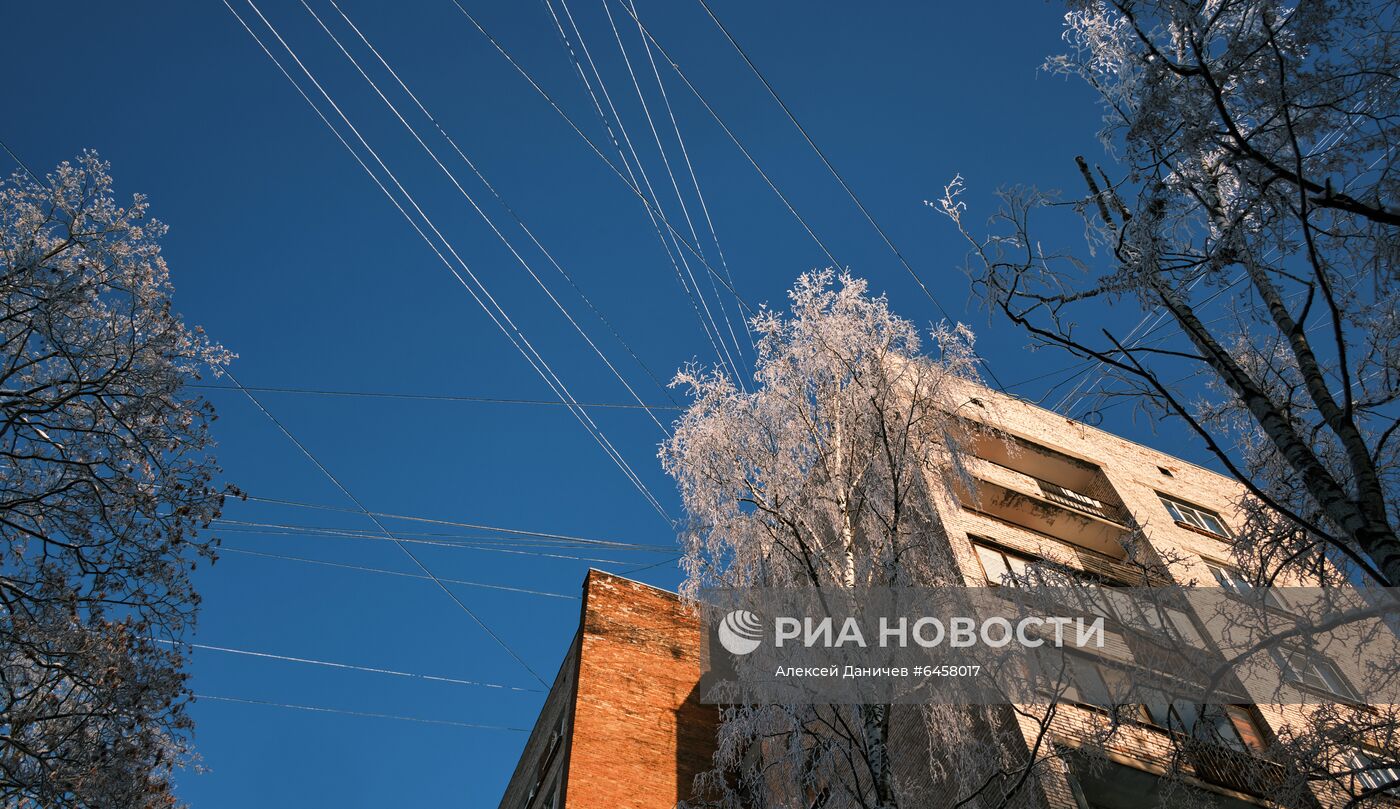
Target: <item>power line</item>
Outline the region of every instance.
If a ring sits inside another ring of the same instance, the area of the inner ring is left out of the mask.
[[[692,239],[699,246],[700,239],[673,170],[672,165],[653,118],[650,107],[632,65],[631,59],[606,3],[604,7],[608,19],[649,129],[652,135],[682,214]],[[724,341],[723,336],[709,308],[707,301],[686,260],[684,254],[680,252],[680,258],[706,316],[722,349],[721,359],[728,358],[736,383],[743,389],[743,375]],[[659,85],[669,113],[670,107],[663,85]],[[679,130],[672,112],[671,119],[679,140]],[[734,342],[735,351],[742,357],[742,353],[735,337]],[[561,4],[567,12],[567,0],[560,0]],[[732,338],[733,334],[732,324],[728,324]],[[713,289],[714,276],[710,277]],[[653,63],[653,74],[657,73]],[[659,74],[655,74],[659,83]],[[725,316],[728,323],[727,311]]]
[[[264,536],[293,536],[323,538],[360,539],[377,542],[389,541],[399,545],[408,544],[476,551],[607,564],[629,564],[629,561],[531,550],[526,550],[452,542],[410,538],[397,535],[382,536],[368,532],[323,530],[313,531],[298,529],[294,526],[265,528],[225,528],[227,532]],[[432,575],[433,581],[440,581],[436,575]]]
[[[644,547],[640,544],[620,541],[583,537],[572,535],[486,525],[482,524],[378,511],[370,511],[374,516],[388,519],[418,522],[479,530],[515,535],[563,540],[606,547]],[[291,500],[250,495],[244,495],[243,499],[251,501],[309,509],[358,514],[362,512],[353,509]],[[648,546],[655,548],[664,546]]]
[[[733,277],[729,267],[687,146],[656,64],[650,44],[644,34],[642,40],[656,82],[675,133],[677,142],[708,229],[722,268],[729,281],[733,284]],[[711,278],[711,284],[728,326],[737,352],[742,356],[742,349],[738,342],[722,299]],[[746,323],[744,329],[752,351],[757,349]],[[629,0],[632,16],[636,18],[635,2]],[[561,0],[561,4],[567,9],[566,0]],[[693,234],[698,244],[699,236]],[[606,2],[602,5],[607,12]],[[611,13],[607,14],[611,22]]]
[[[9,146],[3,139],[0,139],[0,146],[21,169],[35,182],[41,185],[48,186],[29,167]]]
[[[529,732],[525,728],[416,717],[296,704],[254,699],[195,693],[195,699],[283,708],[312,712],[337,714],[362,717],[478,729],[518,732]]]
[[[677,549],[672,546],[625,543],[590,543],[512,535],[480,534],[463,534],[429,531],[395,531],[395,536],[403,538],[418,538],[465,546],[578,549],[582,548],[627,551],[645,551],[663,553],[672,553]],[[377,535],[376,531],[332,526],[318,526],[219,518],[214,523],[235,528],[268,528],[343,536]]]
[[[618,380],[639,405],[644,403],[625,378],[538,275],[533,267],[524,257],[433,150],[424,140],[356,59],[305,0],[301,0],[301,4],[399,121],[497,237],[536,284],[545,294],[580,336]],[[350,23],[352,27],[401,87],[430,120],[435,120],[398,75],[378,53],[359,30]],[[490,185],[475,164],[458,148],[457,152],[478,179],[486,186]],[[664,434],[670,434],[657,418],[648,411],[649,416]],[[336,6],[343,19],[350,22],[348,16]],[[522,222],[517,215],[517,224]]]
[[[441,124],[427,109],[386,60],[334,0],[330,0],[331,4],[350,27],[424,114],[463,161],[467,165],[536,246],[577,293],[580,298],[608,329],[667,397],[671,398],[668,388],[620,335],[609,320],[593,303],[569,274],[535,236],[523,219],[484,176],[477,170],[475,165]]]
[[[819,159],[837,181],[879,236],[945,319],[953,319],[940,302],[932,294],[923,280],[878,223],[856,193],[814,141],[767,79],[729,31],[718,18],[705,0],[697,0],[701,6],[781,109]],[[998,388],[1003,388],[990,365],[983,360],[982,364]]]
[[[718,328],[712,333],[713,317],[707,323],[708,305],[702,298],[698,303],[695,295],[701,292],[673,234],[671,244],[667,244],[667,236],[658,219],[664,209],[637,150],[617,109],[586,44],[566,5],[564,9],[598,85],[612,112],[618,128],[632,156],[632,163],[629,162],[610,126],[594,91],[551,3],[547,0],[545,5],[551,16],[562,42],[614,145],[633,185],[637,184],[638,173],[651,201],[646,207],[649,220],[704,333],[713,350],[720,365],[724,365],[726,358],[717,342]],[[637,172],[631,170],[634,162]],[[686,276],[690,276],[691,282],[687,283]]]
[[[194,694],[196,700],[201,698],[218,701],[257,704],[315,712],[336,713],[374,718],[379,718],[482,729],[490,729],[526,732],[525,729],[445,720],[439,720],[299,705],[221,696]],[[267,416],[291,442],[329,478],[332,483],[363,511],[363,506],[295,436],[283,425],[249,392],[241,386],[231,372],[224,370],[229,379]],[[485,631],[494,639],[543,686],[550,687],[547,683],[488,627],[405,547],[400,544],[400,549],[414,561],[427,577],[433,580],[446,593]],[[4,143],[0,143],[8,154],[38,183],[36,175]],[[320,661],[302,660],[298,662],[317,663],[323,665],[360,668]],[[395,672],[381,671],[402,676],[427,676]],[[238,17],[237,13],[225,2],[226,7]],[[370,515],[371,520],[379,524],[377,519]],[[385,530],[386,536],[392,536]]]
[[[1353,116],[1374,105],[1375,100],[1357,103],[1344,126],[1340,126],[1325,136],[1308,151],[1307,158],[1340,143],[1354,124]],[[1153,317],[1150,310],[1127,335],[1127,348],[1132,349],[1135,343],[1145,339],[1166,321],[1168,313],[1164,311],[1158,314],[1152,327],[1140,339],[1133,336]],[[1079,403],[1105,378],[1100,373],[1079,396],[1064,409],[1066,415],[1078,407]],[[1207,298],[1201,305],[1206,305],[1225,291],[1244,280],[1247,273],[1241,272],[1236,278]],[[1394,146],[1389,146],[1367,166],[1367,171],[1373,168],[1393,150]],[[1077,384],[1055,407],[1057,411],[1067,403],[1070,397],[1079,391],[1081,385]],[[1206,275],[1200,274],[1187,285],[1185,291],[1189,292]],[[1363,175],[1358,174],[1347,181],[1343,188],[1344,192]],[[1101,393],[1086,412],[1098,409],[1096,404],[1104,398]],[[1103,360],[1095,362],[1094,371],[1103,367]],[[1266,257],[1280,249],[1276,246],[1270,248]]]
[[[543,685],[549,687],[547,683],[507,643],[488,626],[402,542],[394,538],[378,517],[372,514],[307,447],[290,432],[251,392],[244,390],[244,394],[313,465],[351,502],[373,522],[390,541],[394,541],[401,551],[450,598],[453,602],[514,659]],[[237,379],[231,372],[223,371],[235,385],[240,385]]]
[[[274,559],[387,575],[416,579],[431,580],[428,576],[373,567],[328,561],[288,555],[269,553],[221,545],[218,549],[219,554],[230,553],[254,557]],[[578,600],[579,596],[516,587],[443,577],[437,577],[441,581],[447,583],[561,599]]]
[[[576,407],[606,409],[636,409],[666,411],[680,411],[686,408],[680,405],[637,404],[622,402],[578,402],[570,403],[557,400],[549,400],[462,395],[402,393],[375,391],[351,391],[328,389],[317,389],[282,386],[250,386],[245,389],[260,392],[298,394],[333,397],[368,398],[519,405]],[[186,383],[185,387],[240,392],[239,387],[201,383]]]
[[[576,401],[566,386],[456,250],[337,104],[252,0],[246,1],[331,108],[438,240],[434,242],[400,202],[284,66],[227,0],[222,1],[244,29],[343,146],[460,284],[547,385],[564,402]],[[669,526],[674,523],[659,502],[584,409],[569,407],[572,414]],[[453,256],[456,266],[439,250],[438,241]]]
[[[511,341],[541,377],[562,400],[574,402],[574,398],[562,380],[540,353],[535,349],[523,332],[513,321],[498,301],[490,294],[489,290],[464,261],[448,239],[442,234],[431,219],[385,163],[380,156],[366,140],[320,83],[281,36],[275,27],[262,14],[251,0],[246,0],[250,5],[307,77],[322,95],[353,134],[361,145],[371,156],[442,244],[448,251],[475,285],[475,290],[448,264],[449,270],[472,296],[498,327]],[[601,429],[586,412],[577,408],[569,408],[576,418],[633,484],[664,520],[671,524],[672,520],[658,501]],[[468,199],[480,214],[480,209],[468,194]],[[429,153],[440,167],[441,163],[429,148]],[[520,257],[507,241],[507,246],[518,259]],[[482,299],[483,296],[490,301],[493,312]],[[501,235],[487,217],[488,223],[497,234]],[[415,138],[422,144],[422,140],[413,132]],[[390,104],[390,108],[398,115],[397,110]],[[533,271],[526,265],[527,270],[534,276]],[[370,84],[378,91],[377,87],[371,80]],[[624,380],[624,386],[631,390]],[[402,116],[398,116],[402,123]],[[382,99],[384,94],[379,93]],[[458,189],[462,190],[458,183]],[[424,235],[420,229],[420,235]],[[441,253],[437,253],[441,259]],[[519,340],[514,339],[518,336]]]
[[[627,179],[554,99],[484,27],[458,0],[451,0],[459,11],[497,51],[566,122],[604,164],[614,172],[624,183],[665,226],[672,236],[683,246],[731,293],[746,312],[755,313],[753,307],[746,303],[734,287],[713,268],[695,246],[683,237],[660,211],[656,210],[637,185]]]
[[[1034,382],[1054,376],[1075,371],[1081,373],[1093,364],[1093,360],[1083,360],[1079,362],[1061,367],[1054,370],[1043,373],[1013,382],[1007,384],[1005,389],[1010,390]]]
[[[668,563],[674,562],[681,558],[680,553],[657,562],[627,569],[616,572],[616,575],[625,576],[656,568]]]
[[[527,688],[449,677],[416,673],[373,667],[292,656],[197,643],[180,644],[156,638],[156,642],[168,645],[185,645],[197,649],[288,662],[410,678],[428,681],[520,692],[540,693],[540,689]]]
[[[430,540],[445,544],[458,545],[466,547],[493,547],[539,549],[596,549],[661,553],[673,553],[677,548],[670,546],[622,543],[599,545],[574,542],[507,535],[503,536],[488,534],[468,535],[427,531],[395,531],[395,537]],[[268,528],[316,534],[343,536],[377,536],[376,532],[362,529],[261,522],[220,518],[214,523],[240,529]]]
[[[381,391],[328,391],[316,388],[288,388],[284,386],[270,386],[248,385],[248,390],[263,393],[302,393],[309,396],[341,396],[359,399],[403,399],[415,402],[470,402],[482,405],[535,405],[551,407],[598,407],[602,409],[631,410],[686,410],[682,405],[632,405],[628,402],[562,402],[556,399],[506,399],[495,396],[458,396],[447,393],[392,393]],[[205,391],[231,391],[236,393],[240,390],[231,385],[211,385],[200,382],[186,382],[186,388],[201,388]]]
[[[834,267],[842,266],[831,251],[797,210],[793,204],[769,176],[705,96],[684,72],[676,61],[657,40],[655,36],[641,23],[639,16],[624,8],[637,24],[649,43],[656,48],[672,69],[730,139],[750,164],[784,205]]]

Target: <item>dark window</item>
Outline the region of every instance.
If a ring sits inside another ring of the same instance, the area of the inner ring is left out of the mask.
[[[1250,749],[1236,724],[1243,722],[1250,730],[1251,739],[1257,741],[1258,736],[1252,727],[1252,722],[1241,708],[1232,710],[1233,706],[1205,705],[1181,699],[1171,699],[1161,693],[1157,698],[1147,703],[1145,709],[1152,724],[1187,735],[1200,741],[1219,745],[1245,753]]]

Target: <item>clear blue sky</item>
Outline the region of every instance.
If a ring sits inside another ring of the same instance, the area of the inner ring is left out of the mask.
[[[181,312],[241,356],[233,368],[246,385],[546,399],[552,394],[402,219],[218,0],[123,4],[52,2],[4,4],[0,136],[39,171],[90,146],[112,161],[120,192],[149,194],[154,214],[172,226],[166,245]],[[957,233],[924,205],[956,171],[968,178],[974,223],[983,220],[992,188],[1017,181],[1075,190],[1074,155],[1096,154],[1099,113],[1087,89],[1037,71],[1044,56],[1059,49],[1061,7],[1040,2],[874,3],[714,0],[713,6],[952,315],[970,322],[1001,381],[1015,383],[1069,364],[1063,355],[1026,353],[1023,336],[971,306]],[[642,359],[663,380],[685,361],[715,357],[639,202],[446,0],[340,2]],[[332,398],[266,393],[263,401],[371,510],[639,543],[674,544],[666,524],[562,407]],[[197,807],[446,805],[495,807],[526,734],[202,700],[193,710],[204,772],[179,775],[180,795]],[[430,581],[232,553],[197,575],[205,602],[196,640],[204,644],[516,686],[539,684]],[[370,91],[296,0],[260,0],[261,7],[581,401],[624,402],[627,394]],[[837,256],[910,318],[926,324],[939,316],[695,2],[642,0],[639,13]],[[518,728],[530,727],[544,695],[335,669],[200,650],[193,659],[193,687],[201,694]],[[664,77],[738,290],[749,303],[778,303],[797,274],[828,262],[720,130],[667,70]],[[351,505],[259,412],[234,393],[211,391],[226,478],[254,496],[342,507]],[[609,143],[543,2],[463,1],[599,144]],[[619,571],[667,559],[659,554],[561,549],[550,553],[618,560],[621,564],[418,544],[415,548],[437,575],[575,595],[589,564]],[[578,601],[457,586],[455,593],[547,681],[552,679],[577,623]],[[413,573],[401,551],[383,540],[224,532],[225,547]],[[597,423],[670,513],[678,501],[655,459],[660,430],[638,410],[597,410]],[[639,148],[651,139],[600,4],[575,1],[570,7]],[[525,256],[648,402],[668,399],[532,250]],[[364,516],[251,503],[230,503],[225,517],[249,522],[373,530]],[[665,138],[672,137],[634,27],[625,38]],[[654,146],[642,156],[675,224],[682,225]],[[679,575],[670,561],[635,576],[671,588]],[[1110,418],[1108,427],[1162,446],[1144,427]],[[472,534],[467,528],[394,522],[397,530]],[[326,0],[311,3],[340,36],[350,35]],[[1034,401],[1060,377],[1015,388]],[[487,207],[518,244],[526,243],[494,203]],[[425,121],[412,119],[435,148],[443,144]],[[1046,233],[1074,245],[1076,229]],[[1104,318],[1133,323],[1139,314],[1125,311]]]

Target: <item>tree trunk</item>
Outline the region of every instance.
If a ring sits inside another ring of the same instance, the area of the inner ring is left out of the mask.
[[[893,785],[894,780],[889,753],[890,706],[885,704],[860,706],[866,758],[871,775],[876,809],[897,809],[898,805]]]

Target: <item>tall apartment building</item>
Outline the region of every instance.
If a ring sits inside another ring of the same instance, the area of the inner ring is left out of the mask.
[[[1173,562],[1167,570],[1176,583],[1217,583],[1226,588],[1242,586],[1231,560],[1230,532],[1239,519],[1232,506],[1240,490],[1236,482],[1177,458],[1005,395],[979,390],[966,414],[996,428],[1005,438],[980,437],[971,445],[974,490],[940,506],[962,577],[969,586],[986,586],[1036,560],[1048,560],[1109,583],[1144,585],[1142,568],[1127,563],[1126,542]],[[502,809],[661,809],[689,796],[690,779],[709,765],[717,709],[699,703],[693,688],[699,675],[700,625],[672,594],[593,570],[585,583],[581,626],[501,803]],[[1042,777],[1043,803],[1052,809],[1140,809],[1153,806],[1164,761],[1174,750],[1166,727],[1190,721],[1191,705],[1143,706],[1139,717],[1117,733],[1108,749],[1108,768],[1061,768]],[[1186,781],[1223,809],[1264,805],[1281,770],[1253,755],[1288,718],[1284,709],[1241,705],[1220,709],[1213,743],[1189,748],[1183,767]],[[1095,709],[1068,704],[1057,711],[1048,742],[1067,750],[1077,747],[1087,726],[1104,719]],[[1302,688],[1350,698],[1344,678],[1323,659],[1293,661]],[[1039,728],[1007,713],[1022,724],[1027,746],[1033,744]],[[1336,796],[1318,794],[1318,806],[1341,806]],[[941,806],[932,793],[926,805]]]

